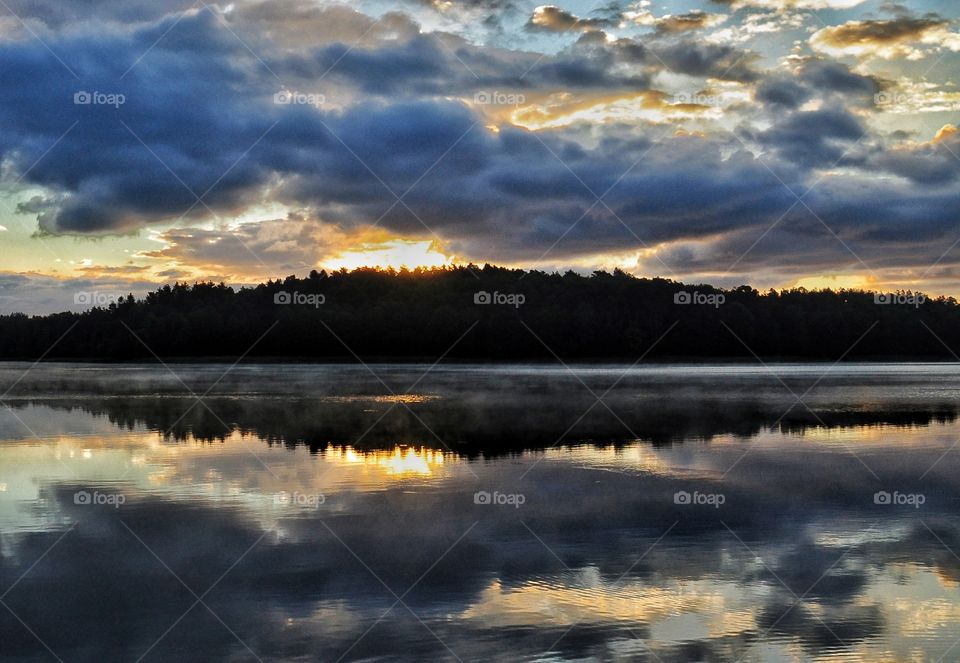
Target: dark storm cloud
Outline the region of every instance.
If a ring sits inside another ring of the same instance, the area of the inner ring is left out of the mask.
[[[759,57],[755,54],[733,46],[688,40],[678,40],[655,41],[623,38],[618,40],[608,47],[616,54],[618,60],[628,64],[641,64],[674,73],[732,81],[749,82],[757,80],[760,75],[754,66]]]
[[[947,184],[957,179],[960,174],[960,161],[957,157],[960,152],[960,136],[952,125],[947,125],[932,142],[889,150],[875,156],[874,164],[880,168],[920,184],[931,185]]]
[[[774,107],[797,108],[810,99],[813,91],[790,77],[785,76],[776,78],[772,77],[765,79],[758,84],[755,94],[757,99],[767,105]]]
[[[53,190],[54,209],[42,199],[36,202],[42,229],[58,232],[124,231],[163,216],[177,216],[196,202],[197,196],[224,176],[206,202],[224,211],[236,208],[264,175],[253,161],[239,158],[270,126],[269,116],[251,109],[249,96],[269,91],[227,58],[243,57],[229,32],[218,28],[211,11],[184,18],[126,77],[124,73],[177,20],[171,17],[125,36],[104,36],[96,42],[83,38],[66,39],[57,45],[62,57],[80,72],[79,81],[38,43],[2,45],[0,54],[6,65],[0,74],[3,86],[19,91],[0,104],[0,117],[6,126],[20,129],[2,134],[0,153],[18,166],[30,182]],[[123,104],[75,104],[76,93],[123,95]],[[249,55],[242,64],[247,70],[255,60]]]
[[[842,106],[874,107],[876,99],[876,95],[883,88],[883,82],[871,76],[862,75],[854,72],[846,65],[835,61],[818,58],[804,59],[791,73],[772,73],[766,76],[758,83],[755,93],[757,99],[774,108],[796,109],[813,98],[827,99],[835,105]]]
[[[761,143],[771,148],[788,161],[809,167],[832,166],[847,154],[855,142],[864,136],[866,130],[856,117],[844,111],[832,110],[820,110],[816,111],[798,111],[788,115],[758,136]]]
[[[479,120],[459,103],[432,101],[359,105],[340,112],[273,104],[271,76],[207,10],[185,18],[124,78],[124,71],[171,26],[172,17],[124,37],[100,40],[95,47],[80,39],[57,44],[67,61],[83,63],[80,83],[39,45],[6,45],[3,55],[9,66],[0,75],[3,84],[23,92],[0,107],[3,122],[20,131],[5,133],[0,149],[29,173],[26,178],[55,192],[31,205],[46,231],[84,233],[123,232],[155,219],[176,217],[193,207],[190,217],[208,216],[206,205],[225,215],[255,200],[261,187],[279,174],[281,197],[327,210],[345,222],[373,222],[394,199],[370,174],[367,165],[397,191],[410,184]],[[556,227],[570,224],[593,201],[537,138],[515,129],[494,136],[478,127],[436,170],[463,183],[452,191],[430,177],[410,197],[430,227],[459,226],[465,237],[494,231],[509,215],[493,201],[504,194],[523,206],[509,213],[523,234],[542,234],[544,243]],[[317,53],[322,68],[338,57],[346,77],[375,89],[393,76],[410,85],[430,86],[451,78],[449,69],[438,63],[439,46],[428,38],[416,38],[395,49],[375,53],[357,49],[348,55],[340,45]],[[562,56],[536,64],[530,75],[535,82],[559,86],[627,84],[631,80],[596,76],[614,54],[603,50],[588,60]],[[592,172],[593,186],[602,191],[628,168],[629,152],[607,145],[621,154],[610,160],[604,151],[587,152],[576,143],[547,136],[558,156]],[[121,107],[73,105],[73,94],[77,89],[124,94],[126,101]],[[419,222],[398,210],[384,220],[385,227],[411,231]],[[31,168],[31,164],[75,122],[79,123],[59,145]],[[245,159],[244,152],[260,140],[254,152]],[[199,205],[194,198],[212,188]],[[361,164],[340,141],[362,158]]]
[[[862,259],[869,270],[918,268],[922,274],[956,240],[958,221],[945,211],[960,206],[960,195],[949,187],[918,191],[911,183],[888,178],[871,181],[850,177],[825,178],[807,195],[804,188],[795,189],[809,208],[798,203],[791,211],[789,203],[766,219],[764,223],[753,226],[745,224],[703,248],[687,248],[682,244],[661,254],[661,259],[679,273],[702,272],[726,273],[736,264],[736,273],[780,273],[799,278],[815,273],[834,273],[840,265],[863,269]],[[768,173],[770,180],[776,181],[775,174]]]
[[[402,15],[387,15],[379,25],[348,9],[295,8],[300,21],[281,21],[269,6],[256,4],[222,17],[207,9],[101,35],[96,41],[69,35],[47,43],[79,74],[79,81],[36,40],[0,44],[0,85],[17,92],[0,101],[0,156],[28,183],[45,189],[20,209],[38,216],[43,232],[95,234],[127,232],[157,221],[179,219],[181,224],[236,214],[268,197],[346,230],[373,223],[394,233],[441,236],[461,256],[494,255],[518,261],[543,252],[564,236],[554,252],[559,257],[642,247],[636,237],[650,243],[714,238],[720,249],[769,225],[795,200],[768,167],[797,192],[814,176],[810,169],[831,167],[849,149],[843,165],[897,174],[921,185],[947,184],[958,176],[944,145],[905,152],[883,149],[871,138],[851,151],[866,129],[860,118],[844,108],[868,107],[880,83],[822,58],[802,61],[789,73],[764,74],[751,51],[673,36],[609,42],[583,38],[557,56],[479,47],[451,34],[422,34]],[[533,96],[559,91],[625,94],[649,92],[655,76],[663,71],[757,85],[757,98],[775,112],[772,125],[762,132],[743,130],[742,137],[765,150],[763,164],[731,136],[667,137],[668,131],[608,125],[596,141],[580,128],[533,133],[501,123],[499,134],[485,129],[484,107],[467,106],[477,92],[502,90]],[[831,210],[854,210],[876,235],[925,238],[956,227],[943,208],[921,202],[923,197],[901,186],[888,189],[903,197],[898,205],[887,196],[865,198],[862,182],[843,190],[843,206],[832,200]],[[274,103],[274,94],[285,87],[326,95],[320,107]],[[82,90],[125,95],[123,105],[74,105],[74,94]],[[352,48],[333,40],[340,23],[346,36],[366,36]],[[319,44],[303,45],[310,25],[325,26]],[[820,111],[796,110],[814,97],[826,100]],[[245,45],[236,36],[259,32],[266,35]],[[412,186],[403,206],[394,199]],[[695,262],[713,258],[681,252]],[[601,206],[594,198],[608,191]]]
[[[813,58],[804,62],[799,71],[799,77],[816,90],[840,93],[849,96],[865,97],[870,99],[880,90],[881,82],[874,77],[853,72],[847,65],[836,61]]]
[[[91,21],[129,23],[142,23],[157,19],[167,14],[185,10],[199,4],[194,0],[166,0],[159,2],[152,0],[125,0],[121,3],[110,0],[74,0],[70,2],[63,2],[59,0],[7,0],[4,4],[7,10],[25,21],[33,20],[53,29],[68,27],[80,21]]]
[[[550,58],[543,58],[537,54],[478,48],[458,37],[431,34],[418,36],[407,41],[382,45],[376,48],[357,48],[340,42],[316,49],[309,58],[296,57],[282,63],[278,71],[301,77],[306,81],[325,74],[326,79],[357,88],[365,94],[390,97],[472,95],[478,90],[507,89],[515,91],[534,91],[541,88],[565,88],[603,90],[630,88],[648,89],[650,77],[647,71],[614,72],[615,55],[603,49],[584,53],[563,53]]]

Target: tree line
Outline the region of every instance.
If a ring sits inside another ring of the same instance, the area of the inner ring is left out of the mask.
[[[929,298],[914,292],[880,293],[847,289],[808,290],[801,288],[761,292],[746,285],[731,289],[685,284],[661,278],[638,278],[618,270],[587,275],[469,265],[428,269],[402,270],[365,268],[328,273],[319,271],[238,289],[210,282],[166,284],[140,300],[130,295],[101,308],[39,316],[16,314],[0,316],[0,359],[122,360],[247,357],[266,359],[357,360],[537,360],[567,361],[702,358],[789,358],[822,360],[919,357],[954,360],[960,349],[960,308],[953,297]]]

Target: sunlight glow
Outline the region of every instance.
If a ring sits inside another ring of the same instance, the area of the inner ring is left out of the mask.
[[[400,268],[435,267],[447,266],[453,263],[454,257],[445,255],[437,243],[429,240],[411,240],[396,239],[376,244],[365,244],[359,249],[342,252],[336,257],[322,263],[324,268],[334,270],[343,268],[354,269],[361,267]]]
[[[838,289],[842,288],[851,289],[861,289],[868,288],[875,284],[873,279],[860,275],[849,274],[847,275],[837,275],[815,276],[801,278],[797,280],[793,287],[798,288],[805,288],[808,290],[831,289]]]
[[[327,448],[328,456],[333,457],[339,454],[341,460],[349,464],[358,464],[369,465],[385,469],[388,475],[417,475],[428,476],[432,474],[435,467],[441,465],[445,462],[444,453],[439,450],[401,446],[397,446],[391,451],[381,451],[377,450],[362,452],[358,452],[351,447],[337,448],[331,446]]]

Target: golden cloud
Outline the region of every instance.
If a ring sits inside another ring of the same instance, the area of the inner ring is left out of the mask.
[[[947,124],[938,131],[933,140],[934,143],[939,143],[951,140],[957,136],[958,132],[958,128],[951,124]]]
[[[234,225],[226,228],[174,228],[158,234],[156,239],[165,245],[157,250],[144,252],[136,257],[147,260],[162,261],[165,267],[186,272],[197,277],[213,273],[224,275],[225,280],[233,282],[253,282],[292,272],[304,273],[313,268],[399,267],[438,266],[451,264],[452,260],[434,240],[397,237],[380,228],[364,228],[345,230],[335,225],[299,215],[293,215],[285,219],[275,219]]]
[[[544,5],[535,8],[527,26],[531,29],[553,32],[566,32],[572,30],[586,31],[599,29],[610,25],[610,21],[603,19],[589,19],[581,18],[554,5]]]
[[[501,119],[515,125],[534,130],[553,129],[581,122],[587,122],[595,125],[610,122],[653,122],[682,121],[694,118],[719,118],[723,113],[723,108],[731,103],[748,100],[748,96],[739,84],[717,91],[706,90],[701,93],[672,95],[656,90],[637,92],[593,94],[574,94],[567,92],[560,92],[530,100],[523,105],[509,110],[507,115]]]
[[[850,56],[861,58],[877,57],[887,59],[922,59],[929,50],[944,48],[960,51],[960,35],[949,31],[949,20],[936,18],[901,18],[886,20],[851,21],[840,25],[823,28],[812,35],[810,43],[815,50],[837,57]]]
[[[855,7],[861,4],[867,0],[714,0],[720,3],[727,4],[734,8],[747,7],[764,8],[781,10],[796,9],[847,9]]]
[[[684,14],[664,16],[656,20],[656,28],[658,32],[671,34],[698,30],[713,27],[722,24],[729,18],[725,14],[711,14],[697,10]]]

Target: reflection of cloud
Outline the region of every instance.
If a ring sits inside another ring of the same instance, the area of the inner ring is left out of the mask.
[[[251,437],[252,430],[229,414],[244,429],[213,445],[190,438],[178,444],[119,417],[127,402],[107,418],[35,405],[15,410],[42,437],[0,444],[0,480],[7,482],[16,507],[2,512],[5,553],[0,559],[0,586],[12,584],[74,521],[77,525],[5,600],[64,658],[79,658],[75,633],[104,660],[114,657],[116,643],[144,651],[193,601],[119,522],[119,517],[199,593],[249,550],[209,599],[211,606],[244,640],[285,657],[338,657],[394,600],[324,525],[399,593],[421,576],[472,524],[476,526],[404,600],[466,660],[509,660],[541,653],[572,623],[584,622],[590,635],[563,644],[565,655],[613,646],[625,627],[635,628],[666,661],[695,646],[720,661],[740,657],[756,646],[791,649],[801,658],[836,652],[835,632],[849,642],[849,657],[876,661],[877,647],[930,650],[958,629],[957,560],[909,513],[879,510],[870,499],[877,486],[843,441],[892,485],[909,485],[956,436],[956,425],[823,431],[819,437],[767,431],[761,437],[596,449],[588,446],[476,460],[413,446],[366,454],[361,449],[322,446],[315,451],[269,447]],[[527,391],[535,374],[554,376],[539,392],[555,404],[549,416],[578,412],[559,397],[577,387],[563,369],[465,369],[453,380],[472,394],[482,387]],[[950,507],[960,493],[954,459],[948,455],[928,480],[924,519],[951,548],[960,543]],[[348,369],[336,367],[321,381],[315,367],[285,367],[275,372],[285,385],[336,386],[339,406],[357,434],[365,427],[354,415],[371,404]],[[390,613],[356,655],[370,658],[415,652],[429,660],[428,636],[405,635],[407,616]],[[175,629],[157,657],[187,646],[206,660],[227,657],[235,644],[219,623],[194,620],[189,629]],[[877,385],[851,390],[848,372],[819,396],[836,410],[838,389],[859,404],[878,404],[885,389],[899,393],[914,367],[897,367]],[[477,485],[506,490],[521,484],[527,499],[519,514],[473,504]],[[706,484],[728,497],[722,512],[680,510],[670,498],[676,489],[705,490]],[[129,497],[121,512],[73,505],[74,489],[106,486]],[[704,403],[688,380],[671,383],[667,377],[717,369],[649,367],[636,373],[657,376],[658,389]],[[261,410],[275,401],[288,415],[268,417],[289,430],[293,410],[323,421],[305,402],[262,392],[248,402]],[[28,659],[42,647],[15,621],[0,614],[0,638]],[[145,383],[143,367],[66,371],[91,389],[90,371],[106,376],[104,384]],[[320,510],[277,506],[270,497],[277,491],[327,496]],[[270,390],[270,372],[253,365],[224,380],[234,393],[253,376],[260,391]],[[423,387],[436,397],[409,404],[452,407],[462,397],[426,379]],[[178,368],[190,384],[219,377],[219,366]],[[62,385],[55,366],[28,378],[32,384]],[[612,380],[610,370],[590,367],[583,374],[590,384]],[[759,367],[740,371],[740,389],[767,374]],[[788,367],[782,378],[795,385],[799,371],[815,380],[821,372]],[[179,415],[190,399],[159,398]],[[930,616],[922,633],[919,620],[897,619],[908,612]],[[408,384],[408,372],[392,370],[387,379]],[[787,613],[795,599],[780,581],[807,599]],[[771,639],[755,639],[782,616]],[[630,402],[646,401],[628,380]],[[738,470],[720,481],[720,474],[742,457]],[[647,554],[643,553],[675,522],[671,532]],[[689,406],[685,419],[701,418],[701,410]],[[742,546],[722,524],[727,523],[750,547]],[[956,380],[952,367],[941,368],[946,380]],[[626,412],[615,393],[610,407]],[[210,406],[226,414],[223,398]],[[543,539],[532,538],[518,517]]]
[[[693,583],[681,585],[652,586],[633,578],[619,583],[598,576],[596,568],[586,568],[557,577],[542,578],[534,581],[505,585],[496,579],[460,614],[464,619],[481,621],[485,627],[498,629],[540,626],[569,626],[573,624],[594,624],[612,621],[644,624],[650,626],[679,613],[702,613],[706,616],[730,615],[733,619],[728,624],[716,623],[712,626],[719,632],[730,630],[742,633],[755,627],[749,617],[744,619],[741,609],[749,615],[749,600],[741,587],[719,583]]]

